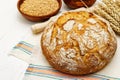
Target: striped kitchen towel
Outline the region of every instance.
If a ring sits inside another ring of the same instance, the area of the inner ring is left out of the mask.
[[[105,77],[106,71],[104,72],[103,70],[104,75],[98,72],[98,73],[85,76],[74,76],[62,73],[56,70],[50,66],[46,60],[43,55],[40,47],[38,46],[32,45],[32,44],[25,41],[22,41],[20,42],[15,46],[11,52],[11,56],[12,55],[25,61],[29,63],[29,67],[27,69],[24,77],[23,80],[120,80],[120,78],[117,78],[106,76]],[[115,71],[119,71],[120,72],[119,68],[118,70]]]

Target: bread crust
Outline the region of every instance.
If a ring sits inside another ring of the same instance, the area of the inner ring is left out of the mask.
[[[80,11],[66,12],[59,16],[57,20],[52,24],[48,25],[44,31],[41,38],[41,45],[43,53],[50,64],[52,66],[56,69],[60,71],[68,74],[77,75],[83,75],[93,73],[98,71],[105,67],[111,60],[116,50],[117,46],[117,42],[116,37],[109,24],[109,23],[102,18],[92,13],[85,10],[82,10]]]

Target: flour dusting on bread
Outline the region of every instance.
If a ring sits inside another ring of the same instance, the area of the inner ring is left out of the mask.
[[[46,28],[42,36],[42,41],[41,39],[42,44],[43,54],[44,54],[51,65],[58,70],[63,72],[65,73],[77,75],[87,74],[95,72],[103,68],[110,60],[114,54],[117,46],[116,45],[116,38],[114,33],[110,27],[107,22],[100,17],[94,14],[87,11],[77,11],[75,12],[67,12],[59,16],[55,23],[48,28]]]

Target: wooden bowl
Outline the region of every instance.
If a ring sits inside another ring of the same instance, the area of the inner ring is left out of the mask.
[[[22,15],[22,16],[31,21],[35,22],[39,21],[43,21],[46,20],[55,15],[58,13],[62,5],[62,1],[61,0],[57,0],[59,4],[59,8],[57,10],[50,14],[42,16],[34,16],[28,15],[24,13],[20,10],[20,6],[23,2],[25,0],[19,0],[17,4],[17,7],[19,11]]]
[[[90,7],[97,1],[95,0],[82,0],[83,1],[82,3],[81,0],[68,0],[63,0],[66,5],[70,8],[74,9],[82,7],[86,7],[85,4],[86,4],[89,8]],[[83,5],[83,2],[86,3],[84,4]]]

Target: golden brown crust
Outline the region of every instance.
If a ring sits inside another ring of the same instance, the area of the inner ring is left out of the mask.
[[[65,73],[76,75],[80,75],[93,73],[98,71],[102,69],[105,65],[109,63],[109,62],[113,56],[116,50],[116,40],[114,32],[113,32],[108,23],[101,18],[94,14],[86,11],[80,11],[78,12],[67,12],[60,16],[52,25],[48,25],[48,26],[43,33],[41,40],[41,44],[43,52],[46,58],[53,67],[58,70]]]

